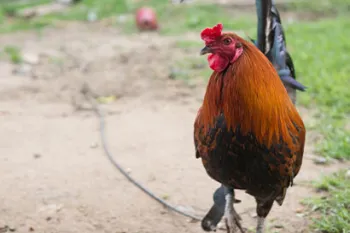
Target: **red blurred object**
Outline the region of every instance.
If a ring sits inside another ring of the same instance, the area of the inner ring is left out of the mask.
[[[136,24],[139,30],[143,31],[148,30],[152,31],[153,30],[157,30],[158,28],[157,17],[155,12],[152,8],[148,7],[143,7],[139,9],[138,9],[136,13]]]

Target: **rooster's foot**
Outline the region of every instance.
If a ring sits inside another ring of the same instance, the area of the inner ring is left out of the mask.
[[[233,208],[232,209],[228,215],[229,216],[225,216],[225,221],[227,232],[228,233],[236,233],[238,228],[241,233],[245,233],[246,231],[242,226],[240,222],[241,220],[241,218]]]
[[[225,206],[225,222],[227,230],[227,233],[235,233],[238,227],[241,233],[244,233],[245,231],[242,227],[240,221],[241,221],[241,217],[238,215],[233,206],[233,201],[235,200],[234,195],[234,190],[229,188],[225,196],[226,201]]]
[[[258,222],[257,227],[256,231],[257,229],[256,233],[264,233],[264,222],[265,218],[261,217],[258,217]]]

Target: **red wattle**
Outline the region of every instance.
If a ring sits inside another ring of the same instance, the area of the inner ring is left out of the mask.
[[[217,72],[221,72],[222,71],[228,66],[229,62],[230,61],[226,58],[222,57],[217,54],[211,54],[208,56],[208,60],[210,68]]]

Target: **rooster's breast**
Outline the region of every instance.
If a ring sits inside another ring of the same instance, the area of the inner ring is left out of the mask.
[[[197,157],[201,157],[204,166],[209,176],[215,180],[227,186],[237,189],[245,189],[256,196],[265,195],[269,195],[276,187],[282,185],[281,177],[278,173],[271,171],[271,163],[278,162],[270,158],[270,161],[266,159],[271,155],[271,151],[267,150],[264,146],[258,144],[253,135],[249,134],[245,135],[241,135],[239,126],[232,130],[228,129],[222,114],[216,120],[214,126],[207,131],[201,126],[199,121],[195,126],[195,144]]]

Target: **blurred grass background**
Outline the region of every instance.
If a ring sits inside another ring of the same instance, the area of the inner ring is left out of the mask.
[[[342,160],[350,160],[350,68],[348,64],[350,60],[350,0],[312,0],[306,1],[297,0],[284,3],[277,2],[280,7],[287,38],[287,45],[294,60],[298,80],[308,87],[307,92],[298,94],[298,105],[311,109],[315,112],[312,122],[308,126],[308,130],[318,131],[322,136],[315,142],[306,143],[316,143],[316,151],[327,159],[332,158]],[[199,40],[188,39],[187,34],[192,33],[196,35],[204,28],[222,22],[226,30],[234,30],[247,33],[254,38],[256,33],[256,20],[254,4],[250,7],[231,4],[226,7],[214,4],[178,4],[174,5],[164,0],[148,0],[147,5],[154,7],[157,12],[161,26],[160,35],[177,35],[179,39],[176,46],[185,49],[199,49],[203,43]],[[68,21],[87,21],[89,13],[94,12],[99,20],[108,18],[112,19],[112,26],[120,28],[126,33],[132,33],[136,32],[133,19],[133,12],[142,5],[143,1],[111,0],[83,0],[64,11],[59,13],[54,13],[28,19],[15,16],[26,8],[53,2],[48,0],[15,1],[7,0],[0,0],[0,33],[9,33],[20,30],[38,30],[50,26],[55,27],[57,22]],[[318,189],[328,193],[328,199],[315,198],[304,201],[310,208],[318,211],[319,217],[314,219],[313,228],[321,232],[338,233],[350,232],[350,192],[349,179],[342,171],[330,177],[326,177],[315,185]],[[184,78],[198,77],[209,78],[209,69],[195,69],[199,65],[206,65],[205,60],[188,57],[180,61],[177,64],[188,71]],[[20,62],[19,49],[8,47],[3,51],[15,62]]]

